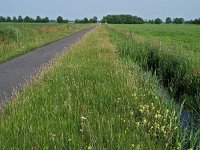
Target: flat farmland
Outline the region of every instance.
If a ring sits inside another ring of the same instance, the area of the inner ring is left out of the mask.
[[[116,25],[116,26],[121,28],[125,28],[135,33],[136,34],[140,35],[145,38],[151,40],[159,41],[166,45],[171,47],[172,48],[176,48],[194,51],[195,52],[200,52],[200,26],[196,25],[176,25],[172,24],[166,25],[167,24],[159,25],[155,25],[146,24],[142,25]]]

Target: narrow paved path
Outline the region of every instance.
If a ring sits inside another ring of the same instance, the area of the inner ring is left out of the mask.
[[[81,31],[71,36],[69,36],[52,44],[49,45],[35,50],[12,60],[0,65],[0,108],[5,102],[11,98],[13,91],[14,88],[17,88],[19,90],[21,89],[23,84],[27,82],[26,81],[31,79],[31,75],[32,76],[36,75],[38,69],[42,67],[44,65],[49,63],[56,55],[65,50],[68,50],[72,44],[73,44],[77,41],[87,33],[93,29],[95,28],[91,26],[91,28]]]

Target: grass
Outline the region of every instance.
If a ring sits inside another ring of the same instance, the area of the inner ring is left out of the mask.
[[[0,115],[0,149],[137,149],[182,149],[184,145],[185,139],[184,134],[181,134],[181,128],[179,120],[179,115],[176,107],[174,107],[173,102],[165,101],[160,95],[158,91],[158,84],[152,76],[145,73],[135,64],[130,59],[122,60],[117,49],[111,42],[104,26],[100,26],[94,31],[93,31],[73,47],[67,55],[60,56],[52,65],[42,71],[40,76],[35,79],[13,102],[4,107]],[[190,139],[191,143],[189,148],[193,148],[196,137],[191,135]]]
[[[20,23],[0,23],[0,64],[5,62],[11,59],[28,52],[37,48],[48,44],[65,37],[74,33],[80,31],[89,27],[91,25],[83,25],[71,24],[67,25],[53,24],[47,24],[43,23],[39,24],[33,23],[24,23],[26,24]]]
[[[200,52],[200,42],[199,38],[200,32],[200,26],[196,25],[176,25],[172,24],[166,25],[155,25],[146,24],[142,25],[117,25],[117,27],[124,28],[125,28],[135,33],[136,34],[140,35],[146,39],[157,41],[158,41],[165,45],[166,47],[166,45],[171,48],[181,49],[182,50],[184,49],[190,51],[196,52]]]
[[[158,38],[163,39],[162,42],[155,40],[155,36],[156,32],[155,26],[148,25],[142,26],[142,24],[140,28],[144,27],[145,30],[149,36],[145,35],[142,30],[140,35],[140,33],[137,25],[127,26],[118,25],[110,27],[110,32],[114,42],[120,50],[121,57],[130,58],[134,62],[141,66],[145,70],[150,70],[158,76],[158,80],[165,86],[174,98],[180,102],[185,102],[185,106],[189,108],[190,110],[195,112],[199,118],[200,102],[200,82],[199,66],[200,62],[196,61],[199,57],[199,53],[193,51],[189,49],[186,49],[181,46],[181,44],[179,48],[171,46],[168,40],[163,40],[166,39],[165,34],[169,34],[167,31],[167,24],[162,26],[157,25],[157,30],[160,30]],[[184,43],[184,40],[180,40],[182,35],[177,34],[181,31],[185,33],[184,29],[188,29],[189,32],[189,26],[183,26],[169,25],[169,31],[173,30],[173,34],[171,33],[172,38],[179,38],[179,43]],[[191,26],[191,31],[187,34],[195,34],[195,30],[199,27],[195,26]],[[195,38],[193,39],[199,38],[191,36],[190,39]],[[151,32],[155,34],[150,34],[151,27],[153,28]],[[176,27],[178,31],[176,36]],[[192,43],[188,43],[188,45],[192,45]]]
[[[159,31],[159,40],[155,38],[155,25],[151,32],[152,25],[141,25],[139,29],[144,28],[147,32],[148,36],[143,33],[142,31],[138,32],[139,26],[135,25],[119,25],[113,26],[109,25],[108,29],[113,42],[119,50],[121,58],[127,60],[131,60],[131,63],[138,64],[144,71],[153,73],[151,74],[157,79],[153,82],[158,82],[167,89],[171,97],[180,103],[181,106],[189,110],[195,117],[197,126],[195,132],[199,133],[200,131],[199,124],[200,116],[199,112],[200,108],[200,91],[199,60],[197,58],[199,57],[199,53],[181,46],[178,48],[168,41],[164,41],[167,30],[167,26],[165,25],[161,26],[157,25],[157,31]],[[172,40],[174,37],[174,43],[176,38],[179,39],[179,43],[182,40],[176,34],[176,30],[179,30],[178,35],[180,31],[184,32],[183,28],[189,28],[189,26],[178,26],[169,26],[169,32],[173,30]],[[195,31],[189,33],[190,35],[194,34],[192,38],[196,38]],[[194,30],[193,26],[191,26],[191,30]],[[199,61],[190,61],[192,60],[197,60]],[[192,53],[195,55],[190,55]],[[198,137],[199,140],[199,136],[197,133]]]

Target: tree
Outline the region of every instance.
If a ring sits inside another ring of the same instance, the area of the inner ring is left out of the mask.
[[[77,19],[76,18],[75,23],[80,23],[80,21],[81,20]]]
[[[156,22],[152,19],[153,20],[148,20],[148,23],[153,24]]]
[[[200,24],[200,17],[199,19],[195,19],[193,22],[193,24]]]
[[[83,20],[83,23],[89,23],[88,17],[87,19],[86,16]]]
[[[18,22],[17,18],[14,16],[12,20],[14,22]]]
[[[93,22],[91,23],[97,23],[98,19],[95,15],[93,18]]]
[[[166,24],[168,24],[172,23],[172,21],[170,17],[167,17],[166,20]]]
[[[37,16],[36,19],[36,23],[41,23],[42,21],[41,17],[39,16]]]
[[[69,21],[67,18],[65,21],[64,19],[64,23],[68,23]]]
[[[184,23],[184,19],[182,18],[175,18],[173,22],[176,24],[183,24]]]
[[[57,17],[57,22],[59,23],[63,23],[64,19],[63,21],[63,18],[60,16]]]
[[[49,23],[49,18],[48,17],[44,17],[46,18],[42,19],[43,21],[41,22],[45,23]]]
[[[163,21],[159,18],[158,18],[156,19],[155,20],[155,24],[161,24],[162,22]]]
[[[24,19],[24,22],[29,23],[27,22],[32,22],[30,17],[28,16],[27,15]]]
[[[9,17],[7,17],[6,22],[12,22],[11,18]]]
[[[0,22],[5,22],[6,20],[6,18],[2,16],[0,16]]]
[[[23,22],[23,20],[22,16],[19,16],[18,18],[18,22]]]
[[[128,15],[107,15],[106,17],[105,15],[101,21],[103,23],[119,24],[143,24],[144,22],[145,21],[141,18],[136,16]]]

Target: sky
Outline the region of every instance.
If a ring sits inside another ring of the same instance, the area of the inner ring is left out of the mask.
[[[175,18],[173,17],[182,17],[188,20],[198,18],[200,17],[200,0],[1,0],[0,9],[0,16],[10,16],[10,17],[22,15],[23,17],[28,16],[34,17],[38,16],[45,17],[47,16],[51,19],[56,19],[59,15],[66,19],[73,20],[78,18],[82,19],[85,17],[92,18],[90,17],[96,16],[100,19],[108,14],[128,14],[135,15],[141,17],[145,19],[152,19],[159,18],[164,19],[167,17]]]

